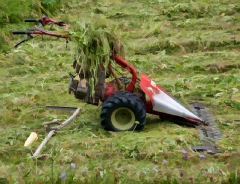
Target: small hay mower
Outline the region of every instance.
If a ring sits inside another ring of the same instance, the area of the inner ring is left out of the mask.
[[[81,73],[81,65],[74,61],[73,66],[77,75],[69,74],[70,78],[69,87],[68,86],[69,93],[73,93],[75,97],[89,104],[98,105],[100,101],[102,102],[101,117],[101,124],[104,129],[108,131],[140,131],[143,129],[146,122],[146,113],[160,116],[161,119],[173,122],[180,125],[197,128],[202,136],[202,145],[192,147],[193,150],[200,151],[206,151],[209,153],[218,153],[219,151],[215,146],[215,139],[221,139],[220,132],[213,118],[209,113],[209,110],[197,102],[191,104],[192,109],[190,110],[176,100],[160,86],[143,74],[138,78],[135,68],[124,59],[113,51],[110,56],[111,58],[116,64],[130,72],[131,77],[122,77],[118,78],[114,73],[114,69],[110,62],[107,66],[107,68],[102,65],[98,66],[97,71],[97,82],[93,89],[90,87],[88,80],[91,74]],[[25,19],[25,22],[35,22],[39,23],[39,26],[35,26],[34,28],[22,31],[12,31],[13,34],[27,34],[27,39],[21,41],[14,46],[16,47],[26,41],[34,38],[34,35],[46,35],[64,38],[68,41],[69,36],[62,34],[60,34],[42,29],[45,25],[56,25],[65,27],[68,25],[63,22],[51,19],[48,17],[43,15],[40,19]],[[52,108],[73,109],[69,107],[47,106]],[[115,79],[109,82],[105,82],[111,74]]]

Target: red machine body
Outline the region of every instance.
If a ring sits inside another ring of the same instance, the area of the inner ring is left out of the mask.
[[[102,97],[97,97],[103,101],[105,101],[110,96],[118,91],[128,91],[132,93],[136,93],[143,102],[147,113],[158,115],[163,119],[175,122],[181,124],[183,121],[183,124],[191,126],[196,126],[202,123],[204,121],[196,115],[190,111],[176,100],[159,85],[155,84],[153,81],[143,74],[139,80],[135,68],[123,58],[115,54],[112,54],[112,59],[115,60],[116,64],[129,71],[132,76],[130,82],[126,85],[124,90],[120,88],[122,88],[120,82],[118,78],[115,74],[110,63],[108,66],[108,70],[111,75],[115,77],[115,84],[108,82],[105,83],[105,91],[103,91]],[[24,42],[30,39],[34,38],[32,34],[53,36],[68,39],[69,37],[68,35],[56,33],[44,30],[39,27],[36,27],[33,29],[22,31],[13,31],[12,34],[27,34],[28,38],[19,42],[15,47]],[[25,19],[25,22],[36,22],[40,23],[41,27],[48,25],[55,25],[62,26],[67,28],[69,26],[63,22],[54,20],[47,17],[44,15],[39,19]],[[141,92],[135,90],[136,84],[140,79]],[[89,103],[96,105],[98,104],[98,102],[89,100],[91,101],[85,100]],[[146,95],[150,100],[146,100]],[[83,93],[80,93],[81,98]],[[89,96],[88,99],[92,99]],[[73,81],[73,75],[72,78]]]

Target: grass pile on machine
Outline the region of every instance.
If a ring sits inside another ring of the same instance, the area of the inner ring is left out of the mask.
[[[203,137],[209,137],[201,139],[203,145],[193,147],[194,150],[205,150],[212,154],[218,152],[214,145],[214,139],[222,138],[214,120],[209,115],[208,109],[195,101],[192,105],[192,111],[187,108],[176,100],[160,86],[143,74],[138,78],[136,69],[123,58],[123,46],[114,34],[109,31],[103,26],[96,26],[96,23],[89,24],[78,23],[74,32],[72,32],[71,37],[76,42],[76,50],[77,56],[73,63],[73,67],[75,70],[75,74],[69,74],[70,78],[69,87],[69,93],[73,93],[75,97],[89,104],[98,105],[102,101],[101,118],[101,124],[104,129],[110,131],[125,131],[142,130],[146,122],[146,113],[160,116],[161,119],[174,122],[180,125],[199,128],[198,129]],[[67,39],[70,37],[63,34],[58,34],[38,28],[25,31],[14,31],[13,34],[27,34],[29,38],[33,38],[32,34],[43,34],[53,36],[62,37]],[[44,26],[50,24],[55,24],[61,26],[67,26],[63,22],[54,20],[44,16],[40,19],[26,19],[35,22],[39,22]],[[123,76],[118,78],[114,70],[116,64],[129,72],[130,76]],[[106,79],[110,76],[114,78],[112,81],[106,83]]]

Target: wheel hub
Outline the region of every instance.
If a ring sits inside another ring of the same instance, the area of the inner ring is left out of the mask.
[[[134,124],[135,122],[135,118],[134,114],[130,109],[122,107],[123,108],[118,108],[115,110],[113,112],[111,116],[111,120],[113,125],[114,125],[114,127],[120,130],[127,130],[131,128]]]

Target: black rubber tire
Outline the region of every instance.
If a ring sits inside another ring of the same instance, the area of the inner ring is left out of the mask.
[[[143,102],[137,95],[132,93],[128,91],[119,91],[109,96],[104,102],[102,106],[101,115],[101,124],[104,129],[108,131],[122,132],[123,131],[134,131],[132,130],[140,131],[143,129],[146,122],[146,112],[145,107]],[[115,127],[111,120],[112,115],[116,109],[118,109],[121,108],[129,109],[134,115],[135,120],[133,126],[127,129],[119,129]]]

